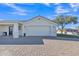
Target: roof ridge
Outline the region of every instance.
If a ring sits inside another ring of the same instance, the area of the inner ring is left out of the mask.
[[[36,16],[31,18],[32,19],[27,20],[28,21],[30,21],[35,18],[40,17],[44,18],[55,23],[56,23],[56,22],[45,17],[40,15]],[[26,20],[24,21],[25,23]]]

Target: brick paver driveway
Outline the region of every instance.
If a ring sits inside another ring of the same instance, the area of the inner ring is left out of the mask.
[[[66,39],[64,40],[60,38],[58,39],[59,38],[48,37],[50,38],[46,37],[30,37],[30,40],[28,37],[26,38],[15,39],[14,38],[14,42],[18,40],[22,40],[26,39],[24,40],[29,42],[29,43],[25,42],[28,44],[23,45],[25,44],[21,45],[17,45],[19,44],[14,45],[14,43],[11,44],[13,45],[3,45],[4,44],[0,42],[1,43],[0,48],[0,55],[3,56],[1,55],[8,56],[6,55],[11,56],[41,56],[39,55],[43,56],[47,56],[45,55],[50,56],[56,55],[54,56],[60,55],[58,56],[63,55],[68,55],[66,56],[71,55],[79,55],[79,43],[78,39],[76,40],[72,40],[68,38],[66,41]],[[8,39],[3,38],[1,39],[0,37],[0,40],[5,41],[3,40],[7,41],[7,40],[9,41],[5,44],[9,43],[10,44],[11,40],[13,41],[13,39],[9,38],[11,39],[8,38]],[[40,41],[40,43],[33,43],[33,42],[37,42]],[[37,40],[37,41],[34,40],[38,39]],[[25,41],[21,41],[23,42]],[[32,41],[30,42],[28,41]]]

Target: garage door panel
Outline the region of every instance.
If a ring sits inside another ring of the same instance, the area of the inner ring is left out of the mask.
[[[50,32],[49,28],[51,27],[45,26],[29,26],[31,27],[26,27],[26,35],[29,36],[49,36],[50,33],[48,32]]]

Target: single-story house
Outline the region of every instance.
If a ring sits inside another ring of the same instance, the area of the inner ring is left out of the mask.
[[[79,33],[79,31],[77,29],[73,29],[70,28],[66,29],[63,31],[63,34],[74,35],[78,35]],[[57,33],[60,34],[61,32],[62,31],[58,30]]]
[[[73,35],[77,35],[78,31],[77,29],[66,29],[66,34]]]
[[[11,21],[13,20],[8,21],[8,20],[6,21],[2,20],[4,21],[0,21],[0,36],[12,36],[14,38],[18,38],[20,36],[56,36],[56,23],[55,22],[48,19],[44,17],[40,16],[37,16],[29,20],[23,21],[19,21],[15,20],[17,21]]]

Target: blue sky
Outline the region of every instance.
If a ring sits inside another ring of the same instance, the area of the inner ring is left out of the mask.
[[[12,3],[1,3],[0,6],[0,20],[28,20],[36,16],[40,16],[38,15],[43,16],[52,20],[58,15],[61,14],[66,15],[70,15],[77,16],[79,19],[79,4],[77,3],[14,3],[16,4]],[[78,24],[75,25],[78,26]],[[75,26],[70,26],[73,27]]]

